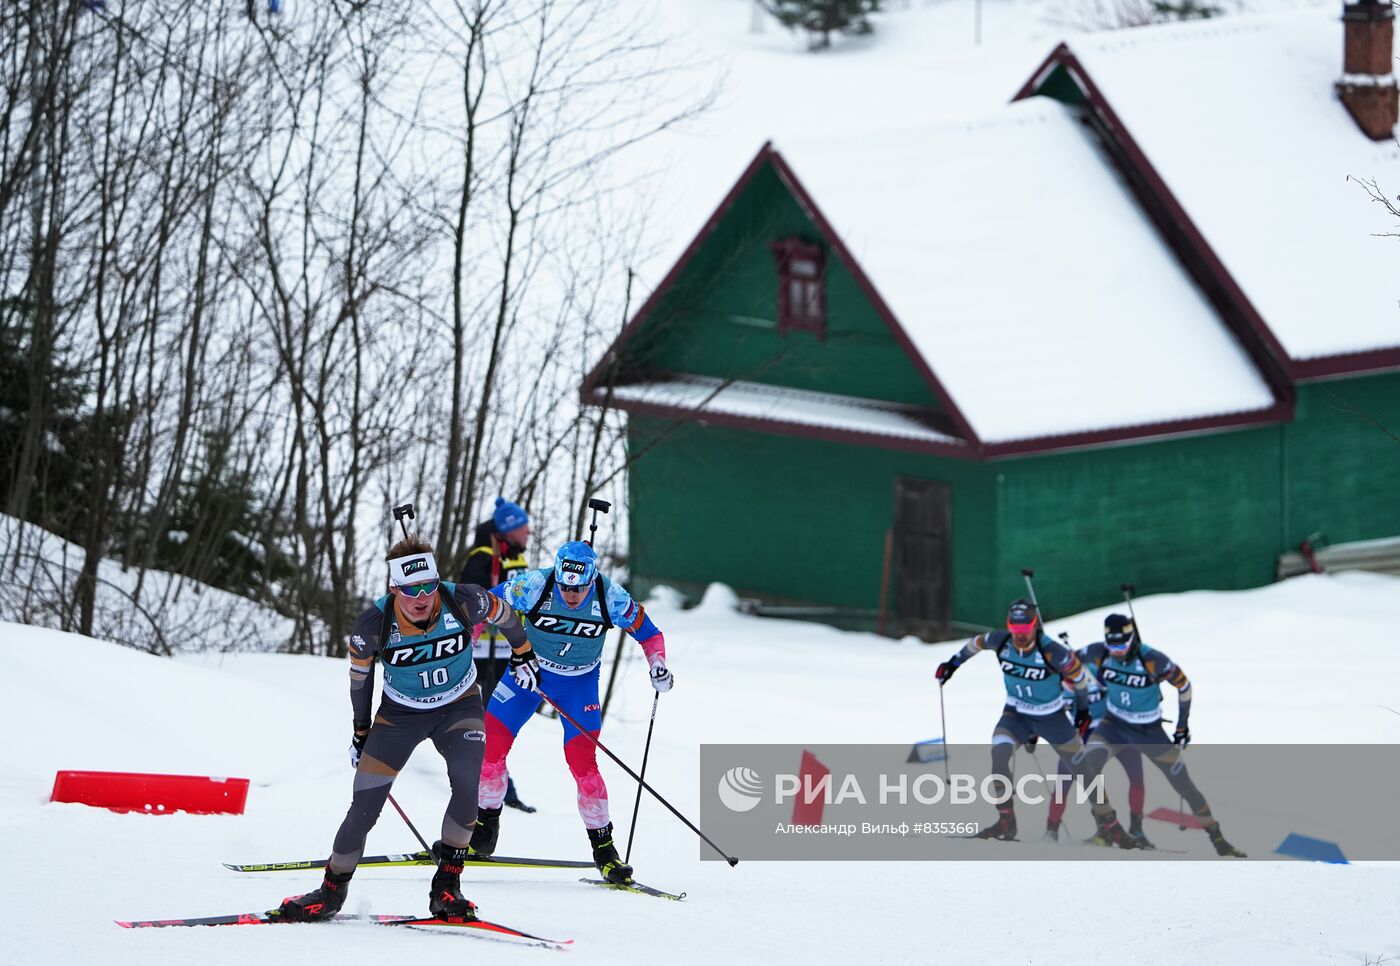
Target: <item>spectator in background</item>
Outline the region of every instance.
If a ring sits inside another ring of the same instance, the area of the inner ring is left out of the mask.
[[[497,587],[513,575],[529,568],[525,555],[530,535],[529,516],[521,506],[498,496],[491,518],[478,524],[460,582],[491,588]],[[474,657],[477,663],[483,698],[488,701],[507,666],[512,651],[508,642],[493,626],[482,629],[474,644]],[[512,779],[508,778],[505,805],[530,813],[537,809],[524,803],[518,796]]]

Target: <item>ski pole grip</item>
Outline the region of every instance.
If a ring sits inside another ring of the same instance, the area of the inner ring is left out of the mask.
[[[1022,568],[1021,573],[1023,577],[1032,578],[1034,577],[1034,570],[1030,568]]]
[[[1135,585],[1128,583],[1123,583],[1121,586],[1121,590],[1125,593],[1131,595],[1135,594]]]

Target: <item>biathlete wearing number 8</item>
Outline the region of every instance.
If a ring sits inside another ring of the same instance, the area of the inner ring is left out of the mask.
[[[1190,741],[1189,718],[1193,690],[1184,672],[1163,653],[1142,643],[1130,615],[1110,614],[1105,618],[1104,640],[1090,645],[1083,652],[1086,665],[1093,670],[1105,689],[1105,715],[1086,744],[1085,764],[1094,776],[1105,766],[1109,756],[1132,746],[1150,759],[1189,806],[1220,856],[1245,856],[1224,838],[1205,798],[1193,782],[1179,754]],[[1178,688],[1177,729],[1170,739],[1162,726],[1160,683],[1164,682]]]
[[[599,669],[604,639],[609,628],[617,625],[639,642],[651,669],[651,682],[658,692],[669,690],[673,679],[665,663],[665,639],[641,607],[624,588],[598,573],[594,551],[584,542],[570,542],[558,551],[555,567],[518,573],[492,591],[523,616],[532,658],[517,651],[517,663],[528,661],[538,665],[538,687],[596,738],[601,728]],[[487,743],[481,779],[479,802],[482,818],[471,847],[483,855],[494,851],[500,811],[506,792],[506,760],[514,740],[541,702],[525,675],[504,675],[492,695],[485,719]],[[618,860],[612,843],[607,790],[597,766],[594,744],[561,715],[565,759],[577,785],[577,808],[593,842],[595,861],[606,877],[623,881],[631,872]]]

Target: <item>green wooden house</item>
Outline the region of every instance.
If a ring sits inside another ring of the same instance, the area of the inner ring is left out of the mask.
[[[662,582],[693,594],[715,580],[775,608],[805,608],[836,621],[924,635],[998,623],[1029,566],[1050,617],[1111,602],[1126,580],[1143,592],[1257,587],[1273,579],[1278,555],[1319,534],[1331,543],[1400,533],[1400,249],[1349,175],[1400,180],[1390,59],[1390,9],[1367,3],[1348,7],[1345,68],[1341,25],[1315,12],[1112,33],[1054,50],[1006,109],[975,124],[912,127],[847,143],[765,144],[581,388],[585,403],[628,411],[631,585],[640,592]],[[1383,103],[1362,102],[1370,73]]]

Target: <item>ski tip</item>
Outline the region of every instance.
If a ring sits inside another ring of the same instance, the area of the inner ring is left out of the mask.
[[[131,921],[125,921],[117,920],[113,922],[115,922],[119,927],[129,929],[134,927],[134,923]]]

